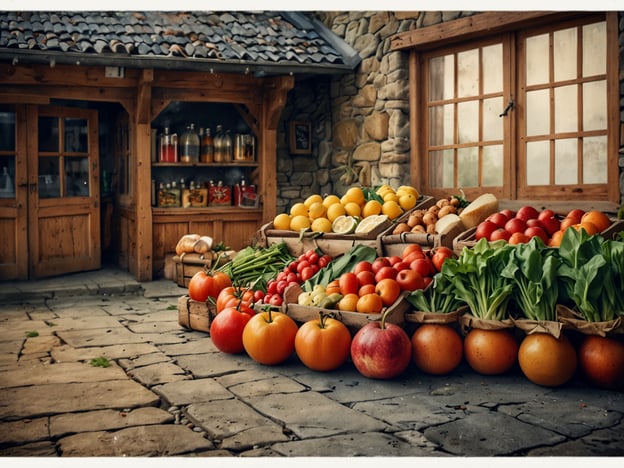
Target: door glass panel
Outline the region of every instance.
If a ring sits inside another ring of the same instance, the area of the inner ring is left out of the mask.
[[[539,90],[537,91],[528,92],[526,96],[526,133],[528,136],[548,134],[550,130],[549,120],[550,122],[549,98],[549,90]]]
[[[89,172],[88,157],[64,157],[65,173],[64,196],[72,197],[73,196],[89,196]]]
[[[526,79],[527,85],[531,85],[540,84],[548,82],[549,62],[549,37],[547,33],[539,36],[528,37],[526,41]]]
[[[434,146],[446,144],[453,144],[454,137],[453,134],[454,125],[453,116],[453,105],[449,104],[448,105],[438,106],[434,106],[430,108],[429,128],[430,132],[430,145]]]
[[[64,123],[65,149],[66,152],[81,152],[85,153],[88,152],[88,131],[87,120],[83,119],[70,118],[66,118]]]
[[[38,140],[39,152],[59,152],[59,122],[57,117],[39,117]]]
[[[429,62],[429,84],[430,100],[434,101],[446,99],[450,99],[454,97],[454,67],[453,54],[434,58]]]
[[[59,157],[39,156],[38,181],[39,198],[53,198],[60,197],[59,159]]]
[[[540,141],[538,142],[530,142],[526,144],[527,159],[526,163],[527,185],[545,185],[549,184],[550,165],[549,148],[549,141]]]
[[[0,112],[0,151],[15,151],[15,136],[16,132],[15,113],[13,112]]]
[[[458,104],[458,138],[460,143],[476,142],[479,138],[479,110],[478,101],[469,101],[467,102],[462,102]]]
[[[458,97],[476,96],[479,92],[479,49],[468,50],[457,54],[458,70],[458,74],[457,78],[458,82]]]
[[[483,175],[482,173],[483,186],[492,186],[499,187],[503,186],[503,146],[501,145],[483,146]]]
[[[503,139],[503,119],[499,117],[500,113],[503,108],[503,97],[496,97],[498,98],[484,99],[483,104],[483,127],[482,132],[484,141],[499,140]]]
[[[469,148],[462,148],[458,149],[458,187],[474,187],[478,186],[478,151],[477,147],[471,147]]]
[[[596,130],[605,130],[607,126],[607,102],[606,81],[602,80],[601,81],[591,82],[583,84],[583,131]]]
[[[454,187],[454,180],[453,176],[454,172],[454,161],[453,150],[445,150],[441,151],[432,151],[429,153],[430,171],[430,178],[432,187],[441,188],[449,188]]]
[[[15,158],[12,156],[0,156],[0,198],[15,198]]]
[[[577,77],[577,28],[571,28],[563,30],[556,31],[553,36],[553,43],[554,49],[553,53],[554,67],[554,77],[555,81],[569,80]]]
[[[573,138],[569,139],[561,139],[555,141],[555,184],[561,185],[568,184],[578,184],[578,162],[577,139]]]
[[[503,92],[503,71],[502,44],[495,44],[493,45],[482,48],[483,88],[483,93]]]
[[[578,131],[577,104],[577,85],[571,85],[569,86],[557,87],[554,91],[555,105],[554,109],[555,117],[555,132],[573,132]]]
[[[606,23],[600,22],[583,26],[582,33],[583,37],[582,42],[583,51],[582,52],[582,72],[584,77],[600,74],[606,74],[606,68]]]
[[[590,184],[603,184],[607,183],[607,169],[608,165],[607,156],[607,136],[598,136],[596,137],[588,137],[583,139],[583,183]]]

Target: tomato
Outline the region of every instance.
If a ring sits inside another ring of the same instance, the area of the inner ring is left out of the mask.
[[[578,352],[579,366],[583,373],[593,384],[603,388],[614,389],[624,389],[624,342],[612,337],[602,337],[595,335],[587,335],[580,344]]]
[[[229,305],[235,305],[241,301],[248,305],[250,305],[253,300],[253,290],[245,288],[239,288],[232,286],[223,289],[218,295],[216,301],[216,308],[217,314]]]
[[[493,231],[488,239],[490,241],[504,240],[508,242],[511,236],[511,234],[503,228],[499,228]]]
[[[427,373],[437,375],[442,375],[447,374],[454,370],[461,362],[463,355],[463,343],[461,337],[452,327],[442,324],[428,324],[426,323],[419,326],[412,336],[411,340],[413,355],[413,361],[420,370]]]
[[[244,328],[251,318],[251,315],[241,312],[233,307],[227,307],[216,315],[211,324],[210,329],[210,336],[215,346],[221,351],[226,353],[235,354],[240,353],[244,350],[242,338]]]
[[[319,258],[318,262],[317,262],[320,268],[324,268],[325,267],[332,261],[332,257],[326,253]]]
[[[379,282],[384,279],[395,279],[398,273],[398,272],[394,267],[390,266],[384,266],[379,269],[375,275],[375,282]]]
[[[516,214],[513,210],[509,209],[504,209],[499,212],[503,214],[509,219],[513,218],[517,215]]]
[[[530,381],[538,385],[553,387],[561,385],[568,381],[575,373],[577,365],[577,357],[575,349],[565,335],[561,335],[558,339],[547,333],[533,333],[522,340],[518,352],[518,362],[523,373]]]
[[[464,338],[464,355],[468,363],[473,370],[482,374],[489,375],[501,374],[509,370],[516,362],[518,351],[518,344],[512,332],[507,329],[486,330],[484,329],[472,328]]]
[[[516,245],[521,243],[525,243],[529,242],[530,238],[522,232],[516,232],[512,234],[511,235],[508,240],[508,243],[512,245]]]
[[[319,254],[312,250],[311,250],[307,252],[306,257],[309,263],[312,264],[317,264],[320,257]]]
[[[453,251],[447,247],[442,246],[435,249],[432,258],[432,262],[437,272],[440,272],[444,261],[448,258],[452,258],[454,255]]]
[[[531,206],[527,205],[522,207],[517,211],[516,216],[517,219],[521,219],[526,222],[530,219],[534,219],[538,218],[539,214],[539,213],[536,208],[535,208]]]
[[[544,244],[547,244],[549,236],[548,235],[545,230],[541,227],[536,226],[532,226],[527,228],[524,232],[525,235],[530,238],[537,236],[538,237],[542,240]]]
[[[267,311],[256,314],[252,317],[244,328],[242,338],[244,349],[253,360],[262,364],[269,365],[273,365],[278,364],[284,361],[293,353],[295,338],[298,328],[293,319],[284,313],[271,311]]]
[[[491,220],[485,220],[478,225],[475,231],[475,238],[477,241],[483,238],[489,239],[491,235],[499,226]]]
[[[570,218],[573,221],[572,224],[576,224],[580,223],[582,218],[585,213],[585,211],[580,209],[572,209],[566,216],[566,218]]]
[[[205,271],[201,270],[194,274],[189,282],[188,291],[189,289],[189,297],[193,300],[201,302],[206,302],[209,297],[216,298],[218,293],[214,278]]]
[[[396,279],[397,282],[401,288],[402,291],[413,291],[419,289],[424,289],[424,281],[422,276],[417,272],[413,270],[409,269],[405,269],[398,272]]]
[[[426,257],[425,253],[421,250],[422,251],[416,251],[411,253],[404,257],[403,256],[403,261],[408,263],[410,264],[414,262],[415,260],[426,259]]]
[[[282,305],[283,304],[283,300],[282,296],[278,295],[279,294],[275,294],[271,296],[268,303],[273,306],[277,306],[278,307]]]
[[[358,279],[356,274],[352,272],[344,272],[339,278],[339,283],[340,293],[344,295],[351,293],[357,293],[359,286]]]
[[[338,320],[321,313],[319,318],[305,323],[298,330],[295,337],[295,350],[299,358],[306,367],[318,371],[329,371],[340,367],[350,355],[351,335],[347,327]]]
[[[412,253],[417,252],[422,252],[422,247],[418,244],[408,244],[404,249],[401,255],[401,257],[405,260],[406,257]]]
[[[260,290],[254,290],[253,295],[253,303],[262,302],[266,295],[266,294],[264,291]]]
[[[398,298],[401,292],[401,287],[395,279],[391,278],[385,278],[379,281],[378,281],[375,287],[375,292],[381,297],[382,301],[385,306],[389,306],[393,304]]]
[[[310,266],[303,268],[301,272],[301,279],[302,281],[306,281],[311,278],[314,274],[314,271],[312,267]]]
[[[353,270],[353,271],[356,275],[363,271],[367,271],[372,272],[372,263],[368,261],[359,261],[355,266]]]
[[[384,305],[382,300],[380,296],[374,292],[366,294],[360,296],[357,302],[356,307],[356,311],[361,313],[372,314],[379,314],[382,310]]]
[[[389,263],[390,261],[391,266],[395,266],[394,265],[402,260],[403,259],[399,256],[393,255],[395,256],[392,256],[388,257]]]
[[[212,274],[216,287],[217,291],[217,295],[224,288],[232,286],[231,278],[226,273],[219,271],[213,271]],[[216,295],[215,298],[216,300]]]
[[[513,234],[517,232],[524,232],[526,229],[526,221],[522,219],[518,218],[512,218],[505,224],[504,228],[511,234]]]
[[[372,263],[371,269],[375,274],[383,267],[387,266],[391,266],[390,262],[387,257],[377,257]]]
[[[429,259],[425,258],[417,259],[410,263],[410,269],[415,271],[419,273],[423,277],[432,276],[435,272],[435,268]]]
[[[368,271],[364,270],[366,271],[360,271],[360,272],[356,274],[357,279],[360,287],[367,284],[374,284],[375,282],[375,275],[372,271]]]
[[[510,219],[505,214],[501,212],[498,212],[491,215],[487,218],[485,219],[493,223],[500,228],[504,226],[506,222]]]

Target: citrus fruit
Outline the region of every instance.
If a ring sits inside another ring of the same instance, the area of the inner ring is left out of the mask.
[[[377,215],[381,213],[382,208],[382,204],[378,201],[373,199],[366,202],[366,203],[362,209],[361,213],[362,217],[366,218],[367,217],[373,215]]]
[[[329,219],[322,217],[315,219],[312,222],[311,226],[311,230],[315,232],[332,232],[332,223]]]
[[[348,189],[343,198],[348,202],[354,202],[362,206],[365,202],[365,198],[364,193],[360,187],[352,187]]]
[[[345,208],[346,214],[352,216],[360,216],[361,214],[361,207],[358,203],[354,202],[347,202],[344,206]]]
[[[327,208],[327,212],[326,215],[329,220],[333,222],[337,217],[345,215],[346,213],[345,207],[339,202],[340,203],[335,203],[331,205]]]
[[[304,203],[300,202],[299,202],[292,205],[290,211],[290,215],[294,217],[294,216],[298,216],[300,215],[308,217],[308,208]]]
[[[383,308],[383,303],[381,298],[378,294],[374,293],[370,293],[362,296],[358,299],[356,306],[357,312],[369,314],[377,314],[381,312]]]
[[[355,230],[355,233],[361,234],[365,234],[370,232],[382,224],[388,221],[389,217],[386,215],[381,214],[379,215],[373,215],[363,219],[358,225]]]
[[[294,231],[299,231],[310,228],[311,224],[309,217],[304,215],[297,215],[292,217],[290,224],[290,229]]]
[[[397,195],[402,196],[400,195],[406,194],[410,194],[414,195],[417,200],[419,197],[419,193],[417,189],[411,186],[403,185],[396,190]]]
[[[357,220],[351,216],[343,215],[336,218],[332,223],[332,232],[340,234],[349,234],[354,232],[358,224]]]
[[[398,203],[399,199],[399,196],[394,192],[389,192],[382,197],[384,201],[384,202],[393,201]]]
[[[325,197],[322,202],[325,207],[329,209],[329,206],[337,203],[340,203],[340,198],[336,195],[330,194]]]
[[[602,232],[611,226],[611,221],[608,216],[604,213],[596,210],[591,210],[582,215],[581,220],[581,224],[588,222],[594,224],[598,231],[598,232]]]
[[[391,192],[395,192],[394,191],[389,185],[386,184],[384,184],[377,188],[376,193],[382,197],[387,193]]]
[[[308,216],[312,219],[314,220],[318,218],[325,217],[326,212],[326,208],[323,205],[321,201],[316,201],[318,202],[313,202],[309,207],[309,209]]]
[[[391,220],[396,218],[403,214],[403,210],[397,201],[389,200],[391,201],[384,201],[384,204],[382,206],[382,213],[388,216]]]
[[[290,229],[291,217],[288,213],[282,213],[277,215],[274,219],[273,224],[275,229],[280,230],[288,230]]]
[[[417,197],[416,197],[412,194],[407,194],[401,195],[398,202],[401,208],[405,211],[409,210],[415,207],[415,206],[417,202]]]
[[[578,231],[582,229],[584,229],[588,235],[592,235],[597,234],[600,232],[598,228],[594,223],[587,221],[582,221],[581,223],[570,226]]]
[[[343,311],[350,311],[355,312],[357,304],[359,298],[358,294],[353,293],[349,293],[344,295],[337,304],[338,310]]]
[[[309,207],[314,203],[318,202],[322,203],[323,199],[319,194],[312,194],[314,195],[310,195],[304,202],[304,204],[308,207]]]

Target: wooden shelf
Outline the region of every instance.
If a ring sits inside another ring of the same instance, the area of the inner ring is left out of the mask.
[[[153,162],[151,167],[178,167],[182,168],[191,167],[258,167],[258,161],[234,161],[236,162],[218,163],[200,163],[202,162],[194,163],[187,163],[179,162],[175,163],[161,162]]]

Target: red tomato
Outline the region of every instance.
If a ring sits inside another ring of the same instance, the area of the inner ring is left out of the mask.
[[[393,255],[395,256],[389,256],[388,259],[392,267],[394,265],[402,260],[403,259],[399,256]]]
[[[271,296],[268,303],[273,306],[277,306],[278,307],[282,305],[283,304],[283,300],[282,296],[278,295],[279,294],[275,294]]]
[[[500,227],[504,227],[505,223],[510,219],[505,214],[501,212],[497,212],[489,216],[489,217],[485,219],[488,220],[496,225],[500,228]]]
[[[356,275],[358,282],[359,287],[360,287],[367,284],[374,284],[375,282],[375,276],[373,272],[371,271],[360,271],[360,272],[356,274]]]
[[[310,266],[309,266],[301,270],[301,279],[302,281],[306,281],[311,278],[314,274],[314,271],[312,267]]]
[[[372,263],[368,261],[360,261],[360,262],[356,264],[353,270],[353,271],[356,275],[362,271],[368,271],[372,272]]]
[[[435,268],[429,259],[423,258],[421,259],[417,259],[410,263],[410,269],[411,269],[419,273],[423,277],[432,276],[435,272]]]
[[[518,210],[516,214],[516,218],[521,219],[526,222],[530,219],[534,219],[538,218],[539,214],[539,212],[534,207],[527,205],[522,207]]]
[[[503,214],[509,219],[514,218],[516,215],[517,214],[513,211],[509,209],[504,209],[499,212]]]
[[[372,263],[372,268],[371,266],[372,272],[376,274],[382,267],[387,266],[391,266],[389,261],[387,257],[377,257]]]
[[[522,243],[527,243],[530,239],[529,237],[522,232],[516,232],[512,234],[511,235],[508,240],[509,244],[514,245]]]
[[[581,222],[582,217],[585,213],[585,211],[580,209],[572,209],[566,216],[566,218],[570,218],[574,221],[573,224],[577,224]]]
[[[357,293],[359,286],[358,279],[356,274],[352,272],[344,272],[339,278],[339,282],[340,294],[345,295],[351,293]]]
[[[477,372],[486,375],[490,375],[501,374],[509,370],[516,363],[519,346],[513,334],[510,330],[506,329],[486,330],[484,329],[472,328],[464,338],[464,355],[471,368]]]
[[[221,311],[228,305],[236,304],[242,301],[249,305],[253,300],[253,291],[249,289],[245,288],[239,288],[232,286],[224,288],[218,295],[216,302],[216,310],[218,314]]]
[[[477,241],[483,238],[489,239],[491,234],[499,227],[494,222],[489,220],[485,220],[478,225],[475,231],[475,238]]]
[[[505,225],[505,230],[506,230],[511,234],[513,234],[517,232],[524,232],[526,228],[526,221],[520,218],[511,218]]]
[[[227,307],[217,314],[213,320],[210,327],[210,336],[215,346],[221,351],[226,353],[235,354],[242,352],[244,349],[242,338],[244,328],[251,318],[251,315],[240,312],[235,307]]]
[[[503,228],[499,228],[494,231],[491,234],[488,240],[491,241],[503,240],[508,241],[511,236],[511,234]]]
[[[624,342],[613,337],[602,337],[595,335],[587,335],[581,343],[578,351],[579,365],[585,375],[593,385],[609,389],[624,390]]]
[[[320,257],[319,254],[312,250],[306,254],[307,259],[310,264],[317,264]]]
[[[548,235],[544,229],[540,227],[534,226],[532,227],[528,227],[524,232],[524,233],[527,237],[531,238],[535,236],[539,237],[543,242],[545,244],[547,244],[548,240]]]
[[[395,279],[398,273],[398,272],[394,267],[390,266],[384,266],[379,269],[375,274],[375,282],[379,283],[381,280],[386,279]]]
[[[295,338],[298,328],[293,319],[284,313],[271,311],[266,311],[254,315],[248,322],[243,331],[242,338],[244,349],[253,360],[262,364],[269,365],[279,364],[289,358],[295,348]]]
[[[424,281],[422,276],[417,272],[413,270],[409,269],[405,269],[398,272],[396,279],[397,282],[401,288],[402,291],[413,291],[419,289],[424,289]]]
[[[202,302],[206,302],[209,297],[216,298],[218,294],[217,286],[213,277],[202,270],[195,273],[189,282],[189,295],[192,300]]]
[[[253,297],[253,299],[254,303],[262,301],[266,295],[266,294],[264,291],[260,290],[254,290]]]
[[[405,261],[401,260],[403,261],[398,262],[392,266],[398,271],[401,271],[407,269],[409,269],[409,263]]]
[[[454,255],[453,251],[449,248],[444,246],[434,249],[434,253],[432,257],[432,262],[437,272],[440,272],[444,261],[448,258],[452,258]]]
[[[554,217],[541,219],[541,222],[549,236],[551,236],[560,229],[561,222],[557,217],[553,216]]]
[[[411,340],[413,353],[413,361],[420,370],[427,373],[437,375],[442,375],[447,374],[454,370],[461,362],[463,355],[463,343],[459,334],[451,326],[440,324],[428,324],[426,323],[419,326],[412,336]]]
[[[340,367],[350,355],[351,335],[347,327],[340,321],[323,314],[319,318],[306,322],[300,327],[295,336],[295,351],[304,365],[313,370],[320,371],[329,371]]]
[[[318,262],[317,262],[320,268],[324,268],[325,267],[332,261],[332,257],[326,253],[319,258]]]
[[[425,259],[426,257],[424,251],[420,250],[421,251],[416,251],[411,253],[404,257],[403,256],[403,261],[408,263],[410,264],[419,259]]]
[[[232,286],[231,278],[226,273],[219,271],[213,271],[212,275],[214,279],[217,291],[217,296],[223,288]],[[216,300],[216,295],[215,298]]]
[[[418,244],[408,244],[404,249],[401,255],[401,257],[405,260],[406,257],[412,253],[417,252],[422,252],[422,247]]]
[[[396,301],[399,296],[401,292],[401,287],[395,279],[391,278],[384,278],[377,282],[375,288],[375,292],[381,297],[382,301],[385,306],[390,306]]]

